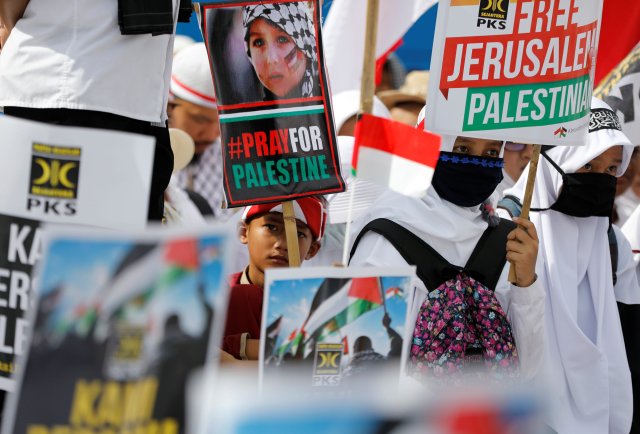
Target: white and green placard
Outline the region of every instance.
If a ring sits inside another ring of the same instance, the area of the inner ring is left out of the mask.
[[[583,145],[588,133],[589,116],[602,7],[602,0],[444,0],[439,3],[426,117],[426,128],[436,133],[538,144],[557,145]]]

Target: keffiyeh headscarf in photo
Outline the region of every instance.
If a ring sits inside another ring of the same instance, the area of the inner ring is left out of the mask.
[[[315,28],[312,12],[304,2],[284,4],[262,4],[243,7],[243,25],[245,29],[245,43],[248,56],[251,57],[249,46],[249,28],[252,22],[260,18],[279,28],[290,36],[298,49],[302,51],[309,61],[306,69],[305,76],[302,81],[300,91],[302,97],[308,97],[313,96],[313,92],[316,85],[314,81],[318,74],[317,43],[316,45]]]

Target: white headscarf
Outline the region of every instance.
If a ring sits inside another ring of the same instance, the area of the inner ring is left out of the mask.
[[[504,197],[504,192],[508,189],[515,187],[515,182],[503,167],[502,173],[503,171],[503,179],[496,189],[495,194],[494,192],[494,196],[498,201]]]
[[[245,31],[245,44],[247,55],[251,58],[249,43],[250,25],[257,19],[267,20],[270,24],[280,29],[290,36],[295,45],[308,58],[308,63],[304,77],[301,82],[300,93],[302,97],[313,96],[318,74],[318,67],[317,48],[313,13],[305,2],[292,3],[287,3],[247,5],[243,7],[243,24]]]
[[[539,253],[545,264],[543,275],[539,276],[542,286],[547,288],[545,327],[547,336],[545,370],[550,387],[551,426],[560,434],[589,433],[628,433],[631,424],[632,408],[631,381],[613,287],[610,255],[607,233],[609,222],[605,217],[578,218],[549,210],[531,213],[531,221],[535,224],[539,239]],[[573,173],[610,148],[617,145],[623,145],[623,162],[618,169],[617,177],[623,174],[629,163],[633,147],[621,131],[609,127],[590,133],[587,144],[581,147],[557,147],[547,152],[550,158],[558,164],[565,173]],[[556,201],[562,187],[562,176],[541,156],[531,208],[548,208]],[[588,324],[588,332],[579,326],[578,314],[586,303],[592,305],[595,324]],[[527,177],[523,175],[513,188],[504,192],[522,199]],[[601,101],[593,99],[591,109],[611,109]]]

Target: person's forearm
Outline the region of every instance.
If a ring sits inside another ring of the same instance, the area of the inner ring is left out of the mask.
[[[3,26],[9,30],[11,30],[22,16],[30,0],[0,0],[0,22],[2,22]]]

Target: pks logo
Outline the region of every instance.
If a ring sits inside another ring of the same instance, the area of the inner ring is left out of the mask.
[[[29,195],[27,206],[28,211],[39,209],[46,214],[65,215],[72,215],[76,213],[76,204],[80,166],[81,148],[56,146],[39,143],[33,143],[32,150]]]
[[[477,23],[477,27],[484,27],[504,30],[506,27],[506,21],[508,16],[509,4],[509,0],[481,0],[480,3]]]
[[[343,344],[318,343],[316,346],[315,361],[313,381],[313,386],[337,386],[340,384],[341,372],[341,363],[343,352]]]
[[[561,127],[556,130],[555,129],[554,136],[557,138],[565,138],[567,135],[568,130],[566,128],[562,127]]]
[[[130,325],[118,325],[110,336],[107,343],[105,368],[108,376],[123,381],[129,378],[142,375],[147,367],[144,348],[145,327]]]

